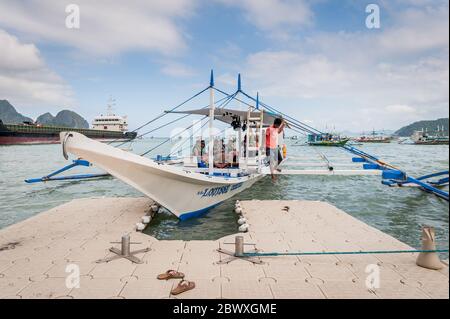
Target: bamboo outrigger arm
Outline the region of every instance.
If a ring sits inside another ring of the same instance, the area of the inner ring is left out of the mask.
[[[449,172],[448,170],[435,173],[429,174],[416,178],[410,176],[404,171],[393,165],[384,162],[373,156],[353,147],[347,146],[343,146],[344,149],[358,156],[352,159],[353,162],[357,162],[364,163],[362,168],[370,170],[377,169],[382,171],[382,184],[392,187],[409,187],[414,186],[419,187],[420,190],[433,194],[449,202],[449,193],[438,188],[448,186],[449,182]],[[441,177],[438,181],[430,181],[430,178]]]
[[[88,161],[80,159],[76,159],[78,160],[73,160],[73,163],[66,166],[58,170],[57,170],[50,174],[39,178],[29,179],[24,180],[27,183],[34,183],[52,181],[60,181],[75,180],[92,179],[97,178],[108,177],[112,175],[106,173],[94,174],[81,174],[65,176],[56,176],[75,167],[80,166],[90,167],[92,165]]]

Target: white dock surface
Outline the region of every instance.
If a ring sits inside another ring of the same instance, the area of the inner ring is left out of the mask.
[[[233,251],[235,246],[223,244],[234,241],[235,234],[216,241],[159,241],[152,237],[134,231],[134,226],[147,211],[150,201],[142,198],[103,198],[75,200],[0,231],[0,298],[175,298],[169,294],[178,281],[157,281],[156,275],[172,268],[185,273],[187,280],[195,281],[197,288],[176,298],[355,298],[449,298],[448,266],[440,271],[426,270],[415,265],[416,254],[372,255],[301,256],[263,258],[264,265],[256,265],[240,260],[219,266],[215,262],[227,257],[215,251],[220,247]],[[385,250],[411,249],[411,247],[355,219],[344,212],[326,203],[302,201],[249,201],[241,203],[251,231],[244,235],[247,243],[256,243],[258,249],[264,252]],[[144,264],[135,264],[123,259],[97,265],[95,260],[112,255],[108,249],[112,246],[121,247],[109,242],[118,241],[126,232],[131,232],[131,240],[142,244],[131,245],[132,250],[150,247],[151,251],[137,256],[143,259]],[[66,284],[66,267],[73,264],[80,266],[80,288],[68,288]],[[380,270],[380,288],[366,288],[367,265],[378,265]]]

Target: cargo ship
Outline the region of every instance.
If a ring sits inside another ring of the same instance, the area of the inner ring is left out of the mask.
[[[59,136],[60,132],[69,130],[80,133],[90,138],[106,142],[111,141],[115,141],[132,140],[136,138],[137,132],[128,132],[128,125],[126,116],[119,116],[112,113],[112,107],[108,104],[108,110],[106,115],[101,115],[94,118],[91,129],[87,128],[74,128],[58,126],[45,125],[29,122],[24,122],[20,124],[5,124],[0,118],[0,145],[33,144],[55,144],[59,143]]]

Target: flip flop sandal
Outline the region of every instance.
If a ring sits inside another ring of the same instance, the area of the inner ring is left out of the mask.
[[[185,292],[192,290],[195,288],[195,283],[184,280],[182,280],[175,289],[174,288],[171,292],[172,295],[178,295]]]
[[[158,275],[157,279],[160,280],[181,279],[182,279],[186,276],[182,273],[174,270],[168,270],[166,273]]]

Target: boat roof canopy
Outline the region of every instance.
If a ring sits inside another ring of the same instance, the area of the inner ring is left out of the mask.
[[[235,119],[240,118],[241,121],[246,121],[248,117],[249,113],[245,111],[223,108],[215,108],[215,120],[218,120],[228,124],[231,124]],[[182,111],[165,111],[168,113],[189,114],[198,115],[209,116],[210,108],[199,109]],[[265,110],[263,117],[263,126],[269,126],[273,124],[275,119],[281,116],[271,113]],[[259,118],[261,111],[259,110],[255,110],[250,113],[250,118]]]

